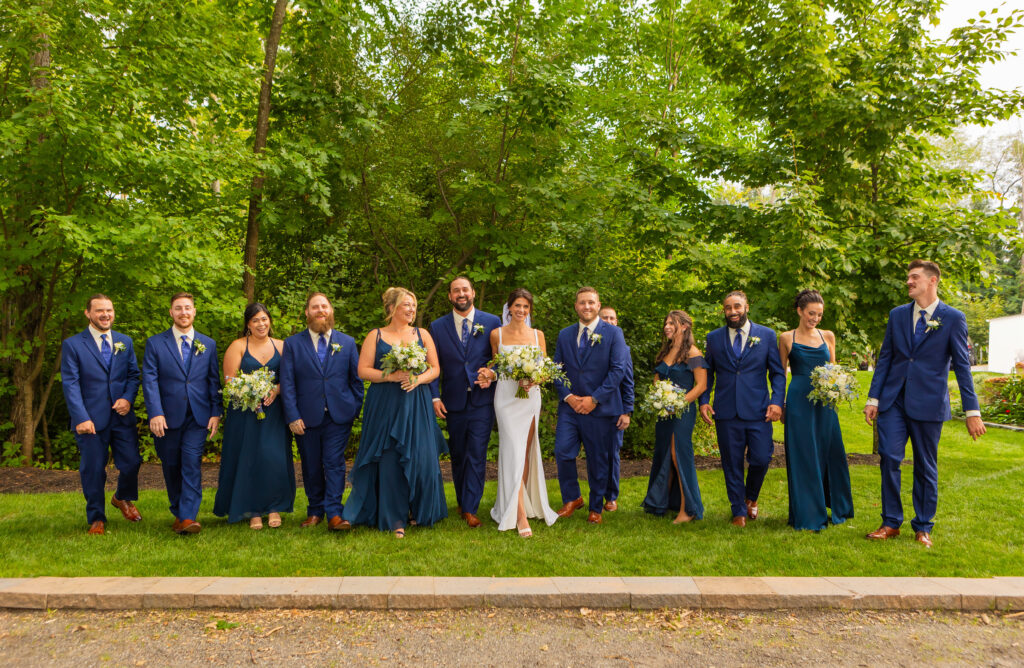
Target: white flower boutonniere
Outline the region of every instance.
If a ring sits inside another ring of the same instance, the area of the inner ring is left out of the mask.
[[[473,336],[475,337],[483,333],[484,331],[484,326],[481,324],[475,324],[473,327]]]
[[[332,357],[335,353],[342,351],[342,345],[337,343],[332,342],[331,345],[331,353]]]
[[[933,331],[937,330],[941,327],[942,323],[940,318],[936,318],[932,319],[926,320],[926,331]]]
[[[113,348],[113,354],[116,355],[126,350],[126,345],[122,342],[115,342]]]
[[[600,344],[603,339],[602,335],[594,333],[589,334],[589,342],[592,347]]]
[[[760,337],[754,336],[750,336],[748,340],[748,347],[753,347],[761,343]]]
[[[193,351],[196,356],[203,354],[206,350],[206,346],[201,342],[195,341],[193,345]]]

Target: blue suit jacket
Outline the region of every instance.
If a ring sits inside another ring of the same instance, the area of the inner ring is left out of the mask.
[[[620,386],[623,408],[623,414],[631,414],[634,409],[635,390],[634,383],[634,368],[630,348],[627,344],[626,349],[626,367],[622,382]]]
[[[192,358],[187,374],[180,352],[180,343],[175,340],[173,330],[169,329],[149,338],[146,343],[142,373],[142,386],[147,412],[150,418],[164,415],[168,428],[176,429],[181,427],[190,408],[195,421],[205,427],[210,417],[222,416],[221,375],[217,354],[216,343],[210,338],[194,330],[194,340],[192,348]],[[195,342],[202,343],[206,349],[201,353],[196,350]]]
[[[132,409],[123,417],[113,411],[112,406],[119,399],[125,399],[133,406],[140,386],[140,373],[131,338],[111,329],[112,354],[110,368],[106,367],[88,327],[83,332],[63,340],[61,358],[61,381],[72,428],[81,423],[91,420],[98,431],[105,429],[113,419],[127,425],[135,425],[136,417]],[[126,348],[119,353],[115,348],[119,342]]]
[[[724,327],[714,330],[706,336],[705,359],[708,365],[708,387],[699,400],[700,405],[709,404],[712,388],[715,396],[713,406],[716,420],[730,420],[763,421],[769,405],[783,406],[785,394],[786,374],[782,366],[774,330],[751,322],[749,336],[738,360],[730,343],[728,328]],[[758,337],[760,342],[751,346],[752,337]],[[769,377],[771,391],[769,395]]]
[[[628,356],[627,349],[621,329],[599,320],[592,333],[603,337],[600,343],[586,346],[581,356],[576,341],[579,330],[577,322],[559,332],[553,361],[564,365],[564,370],[571,384],[569,389],[559,382],[555,383],[561,402],[570,394],[578,396],[592,396],[598,405],[590,415],[601,417],[619,416],[624,413],[621,386],[626,371]]]
[[[432,397],[441,399],[448,411],[462,411],[470,407],[477,407],[492,404],[496,385],[483,389],[474,384],[477,378],[477,370],[486,365],[492,358],[490,335],[493,330],[501,326],[499,317],[476,309],[473,324],[483,325],[483,331],[476,334],[472,331],[467,346],[463,347],[459,332],[456,332],[454,314],[450,312],[430,324],[429,331],[435,343],[440,363],[440,394],[438,390],[438,379],[430,384]]]
[[[878,398],[880,411],[888,410],[905,387],[904,408],[910,418],[921,421],[945,421],[951,418],[948,384],[948,377],[951,366],[957,378],[964,410],[979,410],[979,404],[975,392],[970,367],[967,344],[968,331],[964,314],[940,301],[931,318],[942,322],[938,328],[925,333],[915,347],[913,340],[913,302],[894,308],[890,313],[883,342],[870,387],[869,397]]]
[[[306,428],[317,428],[327,415],[334,423],[341,424],[352,422],[359,414],[363,402],[364,384],[358,375],[359,350],[353,338],[333,328],[325,362],[321,365],[308,330],[303,330],[285,340],[280,369],[281,396],[286,420],[290,423],[302,418]],[[333,344],[341,346],[340,350],[333,351]]]

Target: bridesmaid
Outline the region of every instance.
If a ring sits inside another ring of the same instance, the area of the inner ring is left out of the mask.
[[[435,418],[429,385],[439,374],[438,359],[434,343],[427,330],[414,327],[417,305],[416,296],[405,288],[391,287],[383,295],[385,315],[388,325],[369,332],[362,345],[358,369],[360,378],[371,383],[366,395],[359,446],[351,472],[352,490],[343,511],[344,520],[394,532],[396,538],[404,538],[406,527],[414,524],[429,526],[447,516],[447,507],[438,456],[447,452],[447,444]],[[386,375],[381,369],[381,360],[393,346],[399,344],[420,343],[426,350],[429,369],[415,378],[400,370]]]
[[[252,411],[227,408],[225,421],[219,481],[214,506],[214,514],[220,517],[227,516],[229,524],[248,518],[252,529],[263,529],[262,515],[267,515],[270,528],[281,527],[281,512],[292,513],[296,488],[290,439],[279,396],[281,387],[277,383],[264,400],[265,419],[259,420]],[[243,336],[231,343],[225,353],[222,369],[226,378],[234,377],[238,371],[249,373],[266,366],[278,378],[283,341],[270,337],[272,322],[266,307],[260,303],[251,303],[245,310]]]
[[[823,298],[817,290],[803,290],[796,296],[795,305],[799,320],[797,328],[779,336],[780,357],[783,367],[790,366],[792,374],[783,418],[785,426],[785,448],[789,494],[789,523],[794,529],[817,531],[828,527],[830,507],[832,524],[839,524],[854,516],[848,464],[837,414],[834,409],[810,403],[807,396],[811,388],[810,375],[814,368],[836,360],[835,335],[830,331],[817,329],[824,312]]]
[[[702,518],[704,511],[695,469],[692,436],[695,423],[697,398],[705,391],[707,383],[707,365],[700,351],[695,345],[690,315],[680,310],[669,311],[664,321],[662,346],[656,358],[655,380],[667,379],[686,391],[686,399],[693,405],[679,417],[658,421],[655,430],[655,446],[647,494],[642,504],[647,512],[661,516],[669,509],[679,511],[672,523],[679,524]]]

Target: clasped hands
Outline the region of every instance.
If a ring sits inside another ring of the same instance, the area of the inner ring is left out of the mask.
[[[579,396],[572,394],[568,394],[565,401],[577,414],[586,415],[591,413],[596,408],[597,403],[592,396]]]
[[[765,413],[765,422],[772,422],[779,421],[782,417],[783,412],[781,407],[773,404],[769,405]],[[714,410],[710,404],[705,404],[700,406],[700,411],[702,419],[709,425],[713,424]]]
[[[152,434],[156,437],[164,437],[167,429],[167,423],[163,414],[150,419],[149,427]],[[211,416],[208,421],[206,429],[209,433],[209,438],[214,437],[219,427],[220,417],[215,416]]]

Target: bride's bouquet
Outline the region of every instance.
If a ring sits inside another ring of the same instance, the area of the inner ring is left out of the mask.
[[[509,350],[497,353],[487,366],[493,369],[499,377],[506,380],[523,381],[538,385],[560,380],[567,388],[570,384],[560,364],[555,363],[551,358],[544,355],[538,346],[517,346]],[[515,396],[522,399],[528,398],[528,391],[520,384]]]
[[[410,373],[410,381],[415,383],[416,377],[428,370],[427,355],[425,348],[418,342],[412,342],[407,344],[401,343],[392,346],[391,350],[381,358],[381,369],[385,375],[398,371],[404,371]]]
[[[263,401],[268,396],[275,386],[275,373],[266,367],[262,367],[252,372],[246,373],[239,371],[235,377],[227,378],[222,392],[230,407],[241,410],[249,410],[255,413],[258,420],[264,419]]]
[[[808,399],[812,402],[835,410],[840,401],[851,402],[859,396],[859,385],[856,373],[837,364],[828,363],[814,368],[810,375],[812,389],[808,394]]]
[[[689,409],[690,403],[686,399],[686,390],[675,385],[669,380],[660,380],[655,382],[641,404],[640,410],[646,412],[654,414],[659,420],[679,417]]]

